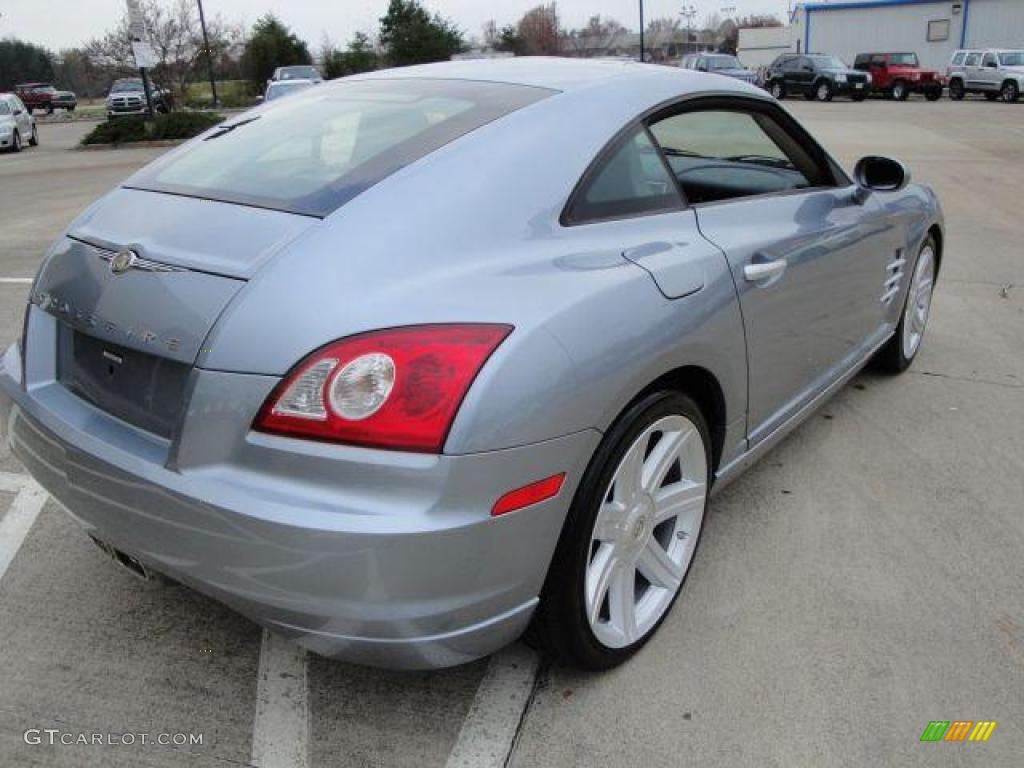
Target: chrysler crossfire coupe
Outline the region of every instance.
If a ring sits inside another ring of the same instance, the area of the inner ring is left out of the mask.
[[[435,64],[342,78],[236,116],[153,162],[85,210],[48,250],[30,292],[22,338],[5,352],[0,373],[0,420],[13,451],[36,479],[115,560],[139,573],[158,572],[201,590],[317,653],[367,664],[411,668],[450,666],[489,654],[527,632],[568,662],[600,670],[624,661],[651,637],[672,607],[688,574],[711,493],[732,480],[871,360],[895,372],[907,368],[921,347],[944,240],[939,204],[896,160],[869,155],[849,175],[773,98],[748,84],[697,72],[635,63],[527,58]]]

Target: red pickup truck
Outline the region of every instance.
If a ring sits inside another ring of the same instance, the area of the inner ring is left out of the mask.
[[[73,112],[78,103],[74,92],[57,90],[51,83],[23,83],[15,86],[14,91],[24,104],[30,114],[35,110],[43,110],[50,114],[56,109],[64,109],[69,112]]]
[[[854,69],[870,73],[872,92],[887,94],[900,101],[906,100],[911,93],[921,93],[930,101],[935,101],[942,97],[943,82],[938,72],[921,68],[916,53],[864,53],[856,55]]]

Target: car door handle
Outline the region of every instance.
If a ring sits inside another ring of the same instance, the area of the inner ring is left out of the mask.
[[[758,282],[770,279],[775,279],[782,275],[787,266],[787,262],[785,258],[781,258],[773,261],[751,263],[744,267],[744,276],[747,281],[752,282]]]

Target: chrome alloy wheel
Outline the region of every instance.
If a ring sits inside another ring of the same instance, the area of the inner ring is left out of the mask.
[[[596,639],[608,648],[621,648],[632,644],[653,629],[671,605],[689,567],[703,518],[707,488],[707,456],[701,433],[693,422],[681,415],[669,415],[651,424],[626,451],[605,493],[594,524],[585,579],[585,606],[589,623]]]
[[[931,304],[935,272],[935,261],[933,248],[929,244],[920,252],[907,299],[904,317],[902,342],[904,357],[909,360],[913,358],[919,348],[925,331]]]

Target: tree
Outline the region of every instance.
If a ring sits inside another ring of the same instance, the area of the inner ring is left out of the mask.
[[[330,43],[326,42],[322,50],[322,55],[325,78],[331,79],[373,70],[377,68],[377,55],[368,36],[362,32],[356,32],[346,51],[341,51],[333,47]]]
[[[548,5],[539,5],[526,12],[517,25],[517,33],[521,40],[526,53],[530,55],[557,55],[561,50],[559,22],[555,3]]]
[[[604,54],[611,50],[619,40],[627,31],[623,25],[614,19],[602,19],[600,15],[596,15],[589,18],[587,25],[581,29],[568,31],[564,36],[565,47],[577,55],[583,56],[597,54]]]
[[[387,12],[380,20],[379,42],[384,49],[389,63],[394,66],[399,66],[448,60],[454,54],[464,50],[463,32],[450,21],[438,14],[431,15],[418,0],[390,0]]]
[[[306,43],[299,38],[285,25],[269,12],[254,24],[252,34],[246,43],[242,57],[244,71],[254,88],[261,90],[276,68],[284,66],[310,64],[312,60]]]
[[[36,81],[50,82],[54,80],[54,69],[49,51],[37,45],[15,39],[0,40],[0,91],[9,91],[17,84]]]
[[[153,48],[158,62],[152,72],[153,79],[164,86],[170,86],[183,96],[188,83],[206,54],[196,4],[191,0],[142,0],[139,5],[145,30],[146,40]],[[126,10],[116,27],[108,31],[101,37],[89,41],[83,49],[93,66],[105,70],[108,78],[134,74],[136,70],[131,44],[132,38]],[[228,25],[219,15],[207,19],[207,29],[211,57],[216,65],[223,65],[231,50],[237,47],[242,34],[240,27]]]
[[[517,56],[526,54],[526,49],[525,42],[519,34],[516,25],[506,25],[498,31],[497,40],[493,46],[496,51],[509,52]]]

